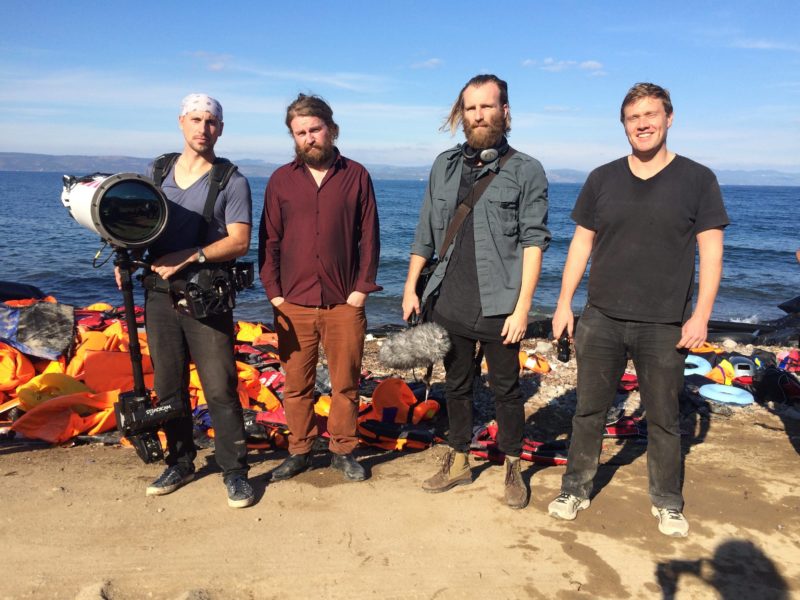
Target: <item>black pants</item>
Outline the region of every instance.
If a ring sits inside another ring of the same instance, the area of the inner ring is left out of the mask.
[[[656,507],[682,509],[683,501],[681,490],[681,452],[679,422],[679,395],[683,385],[684,354],[675,347],[681,336],[681,325],[618,320],[606,316],[594,307],[587,306],[578,322],[575,339],[578,374],[576,412],[574,416],[567,468],[562,480],[562,491],[583,498],[589,498],[593,487],[593,479],[597,471],[606,414],[614,399],[619,381],[624,371],[629,353],[635,366],[643,405],[646,411],[648,430],[647,459],[651,502]]]
[[[189,362],[195,362],[215,432],[215,457],[226,482],[234,477],[246,475],[248,470],[243,413],[237,392],[238,379],[233,352],[234,337],[232,313],[228,313],[200,320],[178,313],[173,307],[167,293],[150,292],[146,296],[146,327],[149,349],[154,368],[155,392],[160,399],[178,395],[189,405]],[[167,422],[164,428],[167,438],[168,448],[167,465],[192,465],[197,453],[193,440],[193,419],[189,416]]]
[[[490,386],[494,396],[498,429],[498,446],[501,451],[512,457],[520,457],[525,421],[524,404],[519,385],[519,344],[504,345],[501,341],[481,341],[488,367]],[[457,451],[468,452],[473,430],[473,381],[475,374],[475,355],[477,340],[448,331],[453,345],[444,360],[446,372],[446,395],[449,424],[448,444]]]

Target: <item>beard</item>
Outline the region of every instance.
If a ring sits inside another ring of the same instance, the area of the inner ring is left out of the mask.
[[[335,149],[332,142],[329,142],[321,146],[306,146],[302,147],[296,144],[295,149],[297,158],[310,167],[319,169],[328,166],[335,154]]]
[[[489,121],[485,121],[482,125],[478,126],[471,125],[465,121],[463,123],[463,129],[468,145],[474,149],[482,149],[491,148],[499,145],[505,134],[505,119],[503,114],[496,114]]]

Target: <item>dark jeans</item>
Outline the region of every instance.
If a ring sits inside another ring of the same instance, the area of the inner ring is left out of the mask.
[[[597,471],[606,414],[614,399],[618,384],[630,355],[636,370],[643,405],[646,411],[648,430],[647,454],[650,498],[655,507],[682,509],[683,501],[681,490],[681,450],[679,424],[679,395],[683,385],[684,354],[675,347],[681,336],[681,327],[677,324],[648,323],[620,320],[608,317],[592,306],[587,306],[579,320],[575,337],[576,357],[578,366],[577,407],[573,420],[567,470],[562,480],[562,491],[583,498],[590,498],[593,479]]]
[[[235,476],[245,476],[248,470],[243,413],[237,391],[238,379],[233,352],[234,337],[232,314],[228,313],[200,320],[178,313],[173,307],[167,293],[151,292],[146,295],[146,327],[149,349],[154,368],[154,385],[157,396],[163,399],[177,394],[189,405],[189,362],[194,361],[202,385],[215,433],[215,457],[226,482]],[[188,467],[192,464],[197,453],[193,440],[193,421],[191,415],[166,422],[164,429],[167,437],[168,451],[166,461],[169,466],[178,464]]]
[[[520,457],[525,421],[524,403],[519,386],[519,344],[504,345],[499,341],[481,341],[488,367],[490,386],[494,395],[498,428],[498,445],[500,450],[509,456]],[[475,374],[475,362],[476,340],[449,332],[453,346],[444,359],[446,374],[446,395],[449,424],[448,445],[459,452],[468,452],[473,430],[473,381]]]

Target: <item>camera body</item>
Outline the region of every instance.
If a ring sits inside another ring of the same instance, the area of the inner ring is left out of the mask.
[[[233,264],[220,264],[188,267],[183,277],[179,277],[169,284],[170,294],[175,309],[195,319],[201,319],[232,311],[236,304],[236,293],[252,286],[254,278],[253,262],[237,262]]]
[[[158,430],[168,421],[188,415],[188,408],[186,404],[178,395],[166,400],[154,402],[153,396],[148,392],[140,394],[134,391],[119,393],[118,401],[114,405],[118,429],[132,444],[138,456],[147,464],[161,460],[164,456],[158,434]]]
[[[557,345],[557,359],[561,362],[565,363],[569,361],[571,353],[570,350],[570,342],[568,334],[565,331],[558,340]]]

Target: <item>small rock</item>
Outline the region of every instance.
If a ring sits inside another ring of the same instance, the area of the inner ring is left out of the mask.
[[[725,350],[730,352],[735,350],[737,344],[734,340],[730,339],[726,339],[722,342],[722,346],[726,349]]]
[[[161,507],[157,509],[158,514],[159,513],[162,513],[166,510],[162,507]]]
[[[111,584],[109,580],[92,584],[81,589],[76,596],[74,600],[110,600],[112,596]]]
[[[211,596],[207,590],[199,589],[191,590],[184,593],[179,596],[177,600],[211,600]]]

